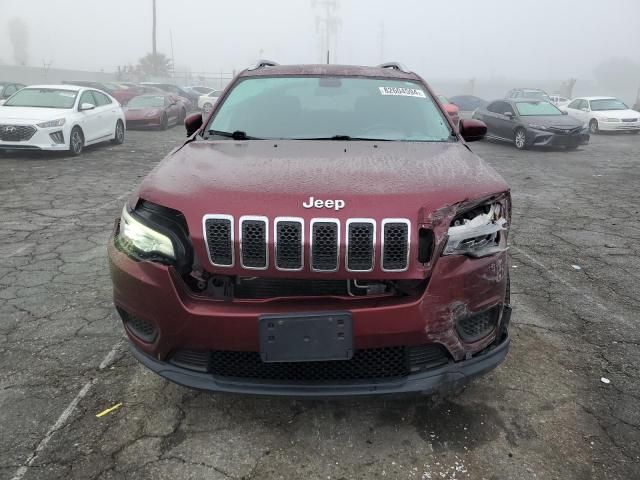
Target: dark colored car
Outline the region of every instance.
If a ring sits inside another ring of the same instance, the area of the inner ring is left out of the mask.
[[[493,101],[487,107],[474,112],[473,118],[484,122],[487,126],[487,137],[514,143],[517,149],[526,149],[532,147],[565,147],[569,149],[574,149],[589,142],[590,137],[587,126],[576,118],[567,115],[550,102],[536,99],[518,99],[512,100],[506,99]]]
[[[156,128],[164,130],[171,126],[181,123],[186,118],[186,110],[183,104],[175,96],[164,94],[160,95],[148,94],[132,98],[124,109],[127,126],[128,129],[143,128]]]
[[[19,83],[11,82],[0,82],[0,104],[8,99],[12,95],[18,91],[25,87],[25,85]]]
[[[487,130],[481,122],[463,118],[458,131],[423,79],[395,64],[373,67],[326,65],[281,66],[265,63],[237,75],[207,118],[194,114],[186,118],[188,140],[159,163],[125,205],[108,244],[115,305],[121,317],[134,356],[147,367],[175,383],[211,391],[294,396],[336,396],[440,391],[455,387],[500,365],[508,353],[510,306],[507,241],[511,210],[510,189],[500,175],[473,153],[465,141],[480,140]]]
[[[479,97],[474,96],[470,95],[451,96],[449,99],[454,105],[458,106],[460,111],[471,112],[479,108],[485,107],[488,103],[487,101]]]

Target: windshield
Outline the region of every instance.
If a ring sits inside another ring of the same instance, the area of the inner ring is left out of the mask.
[[[164,106],[165,99],[164,96],[139,96],[131,99],[128,103],[127,107],[146,107],[159,108]]]
[[[528,102],[516,102],[516,107],[520,116],[543,116],[562,115],[562,113],[557,107],[550,103],[545,101],[532,101]]]
[[[43,89],[25,88],[13,95],[3,106],[48,108],[69,109],[73,108],[77,96],[77,92],[63,89]]]
[[[528,98],[534,99],[549,100],[550,98],[544,91],[536,90],[524,90],[522,96]]]
[[[614,98],[609,99],[605,99],[593,100],[590,101],[592,111],[622,110],[627,110],[628,108],[626,104],[619,100]]]
[[[239,137],[281,139],[345,139],[415,141],[448,141],[452,134],[448,125],[441,112],[419,83],[389,79],[378,79],[347,77],[265,77],[246,79],[237,84],[229,94],[208,127],[210,134],[222,136],[231,133],[243,133]]]

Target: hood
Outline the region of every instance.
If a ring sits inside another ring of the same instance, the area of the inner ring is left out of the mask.
[[[544,115],[542,116],[526,116],[520,117],[523,123],[528,124],[542,125],[548,127],[559,127],[574,128],[582,126],[585,123],[569,115]]]
[[[251,215],[312,217],[329,216],[350,218],[361,217],[404,217],[416,220],[420,210],[432,211],[448,205],[508,190],[508,186],[498,173],[460,143],[356,142],[312,141],[249,141],[245,142],[223,141],[218,142],[196,141],[187,144],[167,157],[144,180],[139,190],[140,197],[181,211],[199,222],[205,213],[227,213],[233,215]],[[340,211],[302,207],[311,196],[317,199],[342,199],[346,206]]]
[[[622,119],[640,118],[640,112],[630,109],[624,110],[605,110],[591,111],[595,116],[602,117]]]
[[[163,110],[159,108],[143,107],[138,108],[136,107],[132,108],[128,107],[125,110],[125,119],[130,120],[148,118],[155,116],[160,116]],[[148,114],[151,117],[147,117]]]
[[[18,107],[0,106],[0,123],[16,123],[21,122],[38,123],[65,117],[72,109],[41,108],[25,107]]]

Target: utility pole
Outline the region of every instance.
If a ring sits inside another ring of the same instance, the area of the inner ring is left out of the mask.
[[[380,22],[379,39],[379,61],[381,64],[385,62],[384,53],[385,30],[384,22]]]
[[[152,52],[154,57],[154,59],[157,53],[156,34],[156,27],[157,23],[156,14],[156,0],[152,0],[153,9],[153,13],[152,42]]]
[[[311,0],[312,7],[324,7],[324,15],[320,15],[316,16],[316,25],[317,33],[324,33],[324,43],[321,49],[322,54],[320,58],[324,57],[326,52],[327,63],[330,63],[330,54],[333,40],[333,59],[336,60],[337,40],[337,33],[341,23],[340,18],[333,13],[339,8],[338,0]]]

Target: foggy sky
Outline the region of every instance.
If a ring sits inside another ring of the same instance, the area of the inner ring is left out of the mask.
[[[591,78],[594,66],[608,57],[627,57],[640,63],[640,0],[339,0],[341,24],[336,54],[338,63],[380,64],[380,25],[384,23],[384,59],[402,62],[426,78],[483,78],[498,77],[521,78]],[[170,56],[170,29],[173,34],[176,69],[187,66],[194,72],[214,72],[240,70],[261,57],[284,63],[316,63],[320,61],[321,40],[316,30],[316,17],[321,10],[311,8],[311,0],[158,0],[158,50]],[[0,23],[0,61],[13,64],[13,55],[6,22],[13,17],[23,17],[29,28],[29,64],[35,66],[52,61],[51,67],[113,72],[117,65],[134,64],[151,49],[151,0],[2,0]]]

